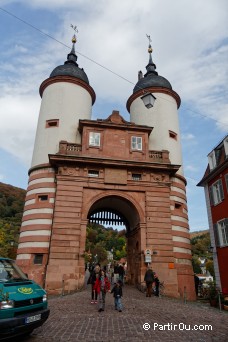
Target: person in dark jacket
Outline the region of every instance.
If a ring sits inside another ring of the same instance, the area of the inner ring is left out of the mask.
[[[115,309],[116,311],[117,309],[120,313],[122,310],[122,301],[121,299],[123,295],[122,288],[122,284],[121,280],[117,280],[119,281],[116,283],[111,291],[111,293],[113,293]]]
[[[125,273],[124,268],[122,264],[119,264],[118,269],[119,279],[122,283],[123,286],[124,280],[124,275]]]
[[[97,299],[98,295],[96,290],[95,289],[95,284],[96,280],[98,277],[100,269],[100,264],[97,263],[94,268],[95,269],[91,270],[90,276],[88,280],[87,284],[91,284],[91,304],[97,304]]]
[[[152,285],[154,281],[154,273],[151,267],[149,265],[148,267],[144,277],[144,281],[146,282],[147,291],[146,293],[146,297],[151,297],[152,291]]]
[[[154,276],[155,290],[155,296],[158,296],[159,298],[159,290],[160,282],[157,274],[155,273],[154,272]]]

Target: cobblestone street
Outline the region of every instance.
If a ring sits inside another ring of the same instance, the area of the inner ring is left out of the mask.
[[[215,308],[211,308],[209,304],[195,303],[184,303],[176,299],[152,297],[148,298],[134,287],[126,286],[123,289],[124,295],[123,299],[124,309],[122,313],[114,310],[113,296],[109,292],[106,296],[106,307],[104,312],[99,313],[97,310],[97,304],[90,304],[90,285],[86,290],[74,294],[61,297],[49,298],[49,306],[51,310],[50,316],[46,323],[41,327],[35,330],[31,336],[23,340],[27,342],[40,342],[69,341],[74,342],[78,341],[82,342],[103,341],[131,341],[135,342],[150,341],[192,341],[196,342],[211,341],[218,341],[223,342],[228,341],[228,312],[223,311],[221,312]],[[149,330],[144,330],[143,326],[147,322],[150,326]],[[194,330],[194,325],[198,325],[201,330]],[[204,329],[203,325],[211,325],[211,329],[206,328]],[[187,330],[183,330],[186,324]],[[156,329],[156,324],[160,325]]]

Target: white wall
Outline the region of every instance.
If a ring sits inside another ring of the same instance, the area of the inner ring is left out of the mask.
[[[32,167],[36,165],[47,163],[49,162],[48,158],[48,154],[54,154],[58,152],[60,140],[65,140],[74,143],[81,143],[81,137],[77,130],[79,119],[91,119],[92,103],[92,98],[88,91],[76,84],[61,82],[50,84],[44,91],[41,104],[34,148],[32,162]],[[59,119],[59,127],[54,127],[46,128],[46,120],[51,120],[54,119]]]
[[[134,100],[131,105],[130,110],[130,121],[137,124],[150,126],[154,128],[150,136],[149,143],[149,150],[167,150],[170,152],[169,156],[172,164],[177,164],[182,165],[182,156],[180,136],[178,115],[177,106],[176,100],[171,96],[166,94],[153,92],[153,94],[156,98],[155,102],[154,107],[148,109],[144,106],[143,102],[140,97]],[[170,138],[169,131],[174,131],[177,135],[177,140]],[[177,173],[182,175],[183,171],[182,166]]]

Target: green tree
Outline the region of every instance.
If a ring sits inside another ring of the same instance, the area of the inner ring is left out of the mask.
[[[213,260],[208,260],[206,263],[206,270],[209,271],[209,272],[214,279],[215,275],[214,268]]]
[[[198,274],[202,274],[200,273],[202,272],[200,266],[200,262],[198,258],[198,256],[193,256],[192,259],[192,264],[194,273]]]

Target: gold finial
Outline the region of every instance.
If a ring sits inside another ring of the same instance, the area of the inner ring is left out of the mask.
[[[149,42],[148,53],[152,53],[153,50],[151,46],[152,39],[151,41],[150,35],[148,35],[146,34],[147,37]]]
[[[75,26],[71,24],[71,26],[75,32],[76,33],[78,33],[78,31],[77,26]],[[76,43],[77,41],[76,35],[74,34],[73,38],[72,39],[72,43]]]
[[[72,43],[76,43],[77,40],[75,34],[74,35],[72,38]]]

